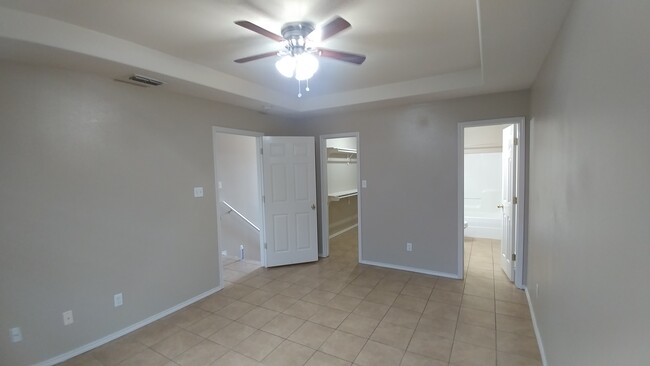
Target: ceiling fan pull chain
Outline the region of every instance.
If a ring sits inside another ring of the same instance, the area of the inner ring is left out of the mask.
[[[306,79],[306,89],[304,89],[308,92],[310,91],[309,84],[309,79]]]
[[[301,88],[301,83],[299,79],[298,82],[298,96],[299,98],[302,97]]]

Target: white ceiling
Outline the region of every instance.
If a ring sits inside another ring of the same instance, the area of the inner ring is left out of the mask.
[[[122,78],[136,72],[152,76],[168,82],[162,88],[273,113],[284,114],[305,113],[374,105],[418,102],[455,96],[463,96],[529,88],[561,26],[571,0],[238,0],[0,0],[0,58],[84,70],[115,78]],[[322,58],[319,71],[310,82],[311,91],[297,99],[297,81],[280,76],[274,68],[275,57],[240,64],[234,63],[234,59],[279,49],[280,44],[234,24],[238,20],[248,20],[279,35],[282,23],[305,19],[322,25],[337,15],[349,21],[353,26],[325,41],[322,47],[367,55],[366,63],[358,65]]]

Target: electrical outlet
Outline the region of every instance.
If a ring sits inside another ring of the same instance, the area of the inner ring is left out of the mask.
[[[199,198],[204,196],[203,187],[194,187],[194,196],[195,198]]]
[[[23,340],[21,329],[22,328],[16,327],[15,328],[11,328],[10,332],[11,340],[14,344]]]
[[[72,311],[70,310],[63,313],[63,321],[66,326],[71,324],[74,322],[73,315]]]
[[[412,247],[412,243],[408,242],[406,244],[406,251],[411,252],[413,248]]]
[[[119,293],[114,295],[114,307],[118,307],[123,305],[123,294],[121,293]]]
[[[228,255],[227,250],[224,250],[221,252],[222,256],[227,256]]]

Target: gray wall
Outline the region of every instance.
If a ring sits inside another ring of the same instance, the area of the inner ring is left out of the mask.
[[[647,365],[650,358],[650,287],[647,282],[650,277],[650,195],[647,190],[650,185],[650,48],[650,3],[646,0],[576,0],[563,29],[533,88],[531,127],[528,286],[549,365]],[[539,283],[539,296],[534,295]]]
[[[67,71],[0,63],[0,365],[27,365],[59,355],[135,323],[218,286],[218,262],[211,125],[273,132],[286,126],[271,117],[199,99],[119,83],[103,78]],[[9,340],[9,327],[22,327],[24,342],[13,344]],[[61,312],[73,309],[75,324],[63,326]],[[124,293],[124,306],[113,309],[113,293]],[[192,198],[193,186],[204,186],[205,198]]]
[[[361,179],[367,180],[368,188],[361,188],[361,223],[363,260],[414,268],[421,270],[453,274],[458,272],[458,249],[457,226],[458,202],[458,122],[528,115],[529,106],[529,92],[513,92],[476,97],[448,100],[407,107],[400,107],[316,117],[296,125],[292,133],[317,136],[325,134],[348,132],[359,132],[359,156],[361,163]],[[413,242],[413,253],[405,252],[405,242]]]

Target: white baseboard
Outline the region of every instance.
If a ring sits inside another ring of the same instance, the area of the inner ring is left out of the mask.
[[[443,277],[454,279],[461,279],[457,274],[441,272],[434,271],[423,269],[405,266],[390,264],[381,262],[377,262],[364,260],[360,260],[360,263],[370,265],[387,268],[400,270],[418,273]]]
[[[358,223],[356,223],[352,225],[336,232],[330,235],[329,234],[329,239],[331,239],[342,234],[355,228],[358,227]]]
[[[354,214],[356,215],[352,216],[346,217],[340,220],[332,222],[328,222],[330,227],[342,226],[351,223],[357,223],[358,221],[358,215]]]
[[[548,366],[548,365],[544,348],[540,332],[537,324],[537,320],[535,314],[532,304],[530,293],[526,286],[525,291],[526,295],[532,320],[535,335],[537,340],[539,351],[541,356],[542,364],[544,366]]]
[[[60,355],[38,363],[33,366],[51,366],[65,361],[69,359],[96,348],[145,326],[198,301],[217,292],[224,287],[220,286],[209,290],[192,298],[145,319],[139,322],[117,331],[97,340]]]

